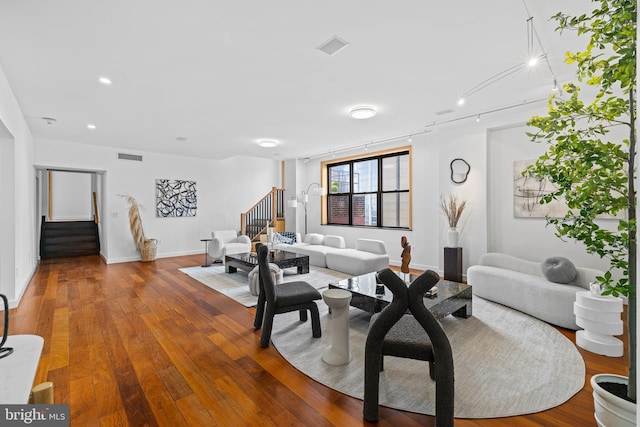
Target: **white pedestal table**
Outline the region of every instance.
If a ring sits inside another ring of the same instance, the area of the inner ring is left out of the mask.
[[[576,300],[574,304],[574,313],[576,317],[576,324],[584,329],[576,332],[576,344],[582,348],[597,354],[613,357],[619,357],[623,355],[623,342],[613,336],[623,334],[623,323],[620,317],[623,307],[623,302],[621,298],[617,297],[597,295],[589,291],[576,292]]]
[[[343,365],[349,363],[352,357],[349,347],[349,303],[352,297],[351,292],[339,289],[330,289],[323,292],[323,299],[330,308],[331,317],[330,322],[330,326],[332,334],[332,344],[325,349],[322,356],[323,361],[331,365]]]

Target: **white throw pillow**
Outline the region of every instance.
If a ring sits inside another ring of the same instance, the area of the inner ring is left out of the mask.
[[[312,245],[322,245],[324,240],[324,235],[320,234],[312,233],[308,234],[305,239],[306,242]]]

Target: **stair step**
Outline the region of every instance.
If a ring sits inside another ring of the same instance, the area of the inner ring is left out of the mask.
[[[40,255],[42,259],[79,256],[98,254],[100,250],[100,245],[97,224],[93,221],[66,221],[64,222],[45,222],[43,228],[40,247]]]
[[[97,226],[94,221],[62,221],[58,222],[45,222],[45,229],[65,229],[86,228],[92,228]]]
[[[89,241],[85,241],[67,240],[68,241],[52,242],[47,241],[43,242],[43,248],[47,249],[62,248],[92,248],[99,247],[99,242],[96,240]]]
[[[60,258],[69,257],[84,256],[91,255],[95,255],[99,253],[99,250],[68,250],[70,251],[46,252],[40,256],[43,259]]]
[[[61,244],[78,242],[97,242],[99,237],[95,234],[87,234],[85,235],[67,235],[51,236],[47,235],[44,239],[45,244]]]

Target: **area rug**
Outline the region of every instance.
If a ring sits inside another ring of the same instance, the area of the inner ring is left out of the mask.
[[[256,306],[258,297],[251,294],[248,285],[248,273],[240,270],[235,273],[225,273],[224,266],[219,265],[204,268],[202,267],[196,267],[180,268],[179,270],[209,287],[223,294],[248,307]],[[310,266],[310,270],[308,274],[296,274],[296,268],[284,269],[284,277],[283,282],[298,281],[306,281],[317,289],[327,288],[329,283],[338,281],[352,276],[347,274],[315,266]]]
[[[480,298],[473,297],[473,316],[467,319],[448,316],[440,321],[452,345],[455,375],[455,418],[497,418],[539,412],[562,404],[584,387],[585,364],[574,344],[552,327],[530,316]],[[356,308],[350,308],[350,347],[353,358],[349,364],[336,367],[324,363],[321,358],[323,349],[330,345],[332,335],[326,306],[321,300],[319,304],[322,326],[322,339],[312,339],[310,322],[300,323],[296,313],[276,315],[271,339],[277,350],[295,367],[318,382],[348,395],[363,399],[364,346],[370,315]],[[430,415],[435,415],[435,387],[428,373],[428,363],[393,357],[385,357],[385,369],[380,375],[380,405]]]

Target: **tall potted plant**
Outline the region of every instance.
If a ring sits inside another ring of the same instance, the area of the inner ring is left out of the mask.
[[[584,243],[588,252],[610,260],[610,269],[599,279],[605,290],[602,294],[628,297],[629,364],[628,385],[624,393],[635,409],[636,393],[636,296],[635,292],[637,277],[636,252],[636,197],[634,185],[636,146],[636,0],[594,0],[595,8],[592,12],[578,16],[570,16],[560,13],[552,17],[558,22],[560,31],[576,30],[579,35],[588,35],[588,42],[584,51],[567,54],[566,62],[576,66],[578,83],[564,84],[565,99],[558,96],[551,96],[546,117],[535,116],[527,123],[538,130],[527,134],[536,142],[548,142],[548,149],[525,173],[531,176],[538,176],[554,182],[558,189],[542,198],[542,204],[563,196],[569,209],[563,218],[547,218],[548,223],[554,225],[557,237],[574,239]],[[603,229],[595,220],[604,215],[617,218],[616,230]],[[580,84],[595,88],[596,94],[589,97],[582,95]],[[620,272],[620,278],[615,280],[612,271]],[[595,376],[592,382],[594,389],[598,386]]]

